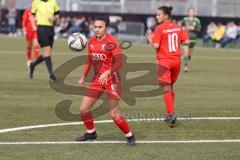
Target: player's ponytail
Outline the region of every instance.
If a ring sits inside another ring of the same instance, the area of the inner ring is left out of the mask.
[[[157,9],[163,11],[163,13],[169,16],[170,19],[172,15],[172,13],[173,7],[171,6],[162,6]]]
[[[168,8],[170,13],[171,11],[172,13],[173,8],[174,7],[170,6]]]

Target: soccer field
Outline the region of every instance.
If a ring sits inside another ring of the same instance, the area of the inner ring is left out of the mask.
[[[150,160],[154,159],[177,160],[204,160],[208,159],[215,160],[240,160],[240,154],[240,65],[240,50],[228,49],[196,48],[190,66],[190,73],[181,72],[175,87],[176,91],[176,112],[180,117],[176,128],[171,129],[160,120],[165,112],[165,107],[160,94],[151,94],[151,90],[157,88],[156,84],[142,83],[142,86],[135,86],[130,80],[134,78],[141,82],[141,76],[148,73],[145,71],[132,71],[128,73],[126,83],[125,88],[130,88],[130,92],[123,91],[124,99],[121,103],[121,111],[127,118],[131,118],[130,124],[137,139],[137,145],[133,147],[126,146],[124,136],[110,120],[108,115],[98,116],[96,127],[98,134],[97,141],[89,143],[74,143],[76,136],[85,131],[81,123],[61,120],[55,113],[55,106],[65,98],[73,101],[70,111],[74,114],[79,114],[79,106],[82,96],[78,95],[63,94],[55,91],[50,87],[47,70],[44,63],[37,67],[33,80],[28,79],[24,39],[1,36],[0,41],[0,135],[0,160],[24,160],[29,159],[64,160],[69,159],[94,160],[98,159],[111,160]],[[155,53],[149,46],[139,45],[134,45],[129,49],[123,51],[127,57],[127,63],[134,66],[144,66],[148,67],[155,63]],[[54,69],[65,62],[82,54],[71,52],[67,47],[65,39],[55,42],[53,57]],[[77,67],[66,79],[64,83],[76,86],[82,69]],[[155,73],[143,79],[147,82],[155,82]],[[141,93],[148,90],[147,94],[136,96],[130,95],[135,92]],[[145,118],[151,118],[148,122]]]

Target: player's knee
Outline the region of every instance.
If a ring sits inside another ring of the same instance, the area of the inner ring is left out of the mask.
[[[39,47],[39,44],[37,43],[33,43],[34,48],[35,47]]]
[[[80,113],[87,113],[89,110],[86,108],[88,107],[80,106]]]
[[[110,111],[109,113],[112,119],[114,120],[118,118],[119,117],[119,113],[116,111]]]
[[[27,42],[26,45],[27,47],[31,47],[33,45],[29,42]]]
[[[165,94],[171,92],[172,88],[172,86],[170,85],[162,85],[162,90],[163,94]]]

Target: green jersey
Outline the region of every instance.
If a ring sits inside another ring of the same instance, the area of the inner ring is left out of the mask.
[[[195,17],[192,19],[188,18],[190,17],[185,17],[182,22],[182,25],[188,33],[191,41],[192,40],[193,40],[197,38],[198,34],[201,30],[201,23],[199,19]],[[193,30],[188,29],[188,27],[193,27]]]

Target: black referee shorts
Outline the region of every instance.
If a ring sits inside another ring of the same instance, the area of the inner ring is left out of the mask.
[[[53,47],[54,39],[54,27],[52,26],[46,26],[38,25],[37,34],[38,32],[38,41],[41,47],[41,48],[49,46],[52,48]]]
[[[195,47],[196,42],[194,41],[190,41],[189,48],[192,49]]]

